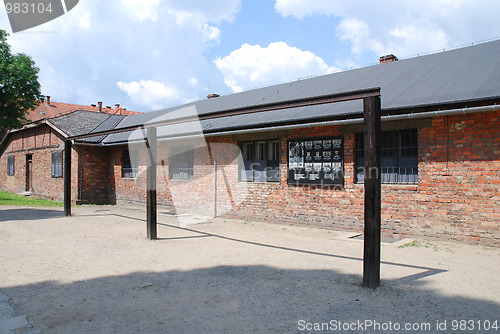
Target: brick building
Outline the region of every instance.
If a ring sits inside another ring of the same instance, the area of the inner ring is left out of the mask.
[[[29,111],[26,117],[30,122],[20,127],[9,131],[0,143],[1,162],[4,173],[0,173],[0,188],[18,193],[24,192],[55,199],[61,199],[63,191],[63,159],[64,139],[71,135],[87,133],[98,127],[108,126],[112,127],[117,124],[127,115],[134,115],[139,113],[121,108],[117,103],[114,108],[108,107],[102,108],[102,102],[88,106],[50,101],[50,95],[36,108]],[[74,180],[80,180],[73,185],[73,198],[80,200],[85,191],[83,182],[87,174],[91,174],[91,168],[84,169],[85,164],[89,149],[85,147],[76,146],[73,151],[73,162],[79,168],[72,171]],[[109,202],[98,188],[92,190],[92,194],[87,197],[87,202]]]
[[[208,99],[161,111],[124,117],[116,124],[104,122],[96,128],[123,128],[187,114],[202,114],[264,104],[377,87],[382,87],[382,233],[392,237],[427,236],[500,246],[500,104],[500,40],[460,49],[404,60],[384,56],[379,65],[218,97]],[[251,219],[297,223],[361,232],[363,225],[363,165],[362,106],[360,100],[340,103],[294,108],[165,126],[158,129],[158,202],[171,212],[211,214],[215,209],[220,214]],[[145,201],[147,151],[143,132],[135,131],[76,141],[75,146],[81,148],[83,164],[73,163],[73,190],[80,201],[115,202]],[[9,188],[8,160],[12,153],[12,143],[2,147],[0,187]],[[78,188],[78,178],[84,178],[83,187]]]

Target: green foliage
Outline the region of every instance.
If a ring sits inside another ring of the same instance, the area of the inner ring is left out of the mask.
[[[425,241],[413,240],[413,241],[400,246],[398,247],[401,248],[417,247],[430,248],[436,250],[438,249],[436,245]]]
[[[0,189],[0,205],[24,206],[31,206],[54,207],[62,207],[64,203],[55,201],[43,199],[44,198],[36,197],[34,198],[7,192]]]
[[[8,35],[5,30],[0,30],[0,136],[9,129],[19,125],[26,121],[25,117],[28,110],[35,108],[43,98],[40,91],[40,84],[38,81],[39,68],[35,66],[35,62],[28,56],[22,53],[12,54],[7,39]]]

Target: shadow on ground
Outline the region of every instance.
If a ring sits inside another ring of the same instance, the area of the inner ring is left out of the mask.
[[[28,322],[43,333],[245,333],[249,332],[268,333],[290,333],[299,332],[299,320],[316,323],[337,320],[344,322],[372,320],[382,323],[430,323],[432,332],[436,332],[436,321],[448,320],[448,331],[451,332],[451,319],[473,319],[494,320],[500,313],[500,305],[490,302],[458,297],[444,297],[428,289],[421,280],[414,281],[412,285],[401,284],[396,281],[385,281],[383,286],[375,290],[363,289],[359,283],[362,278],[328,270],[286,270],[265,266],[221,266],[189,271],[171,271],[158,273],[138,272],[123,276],[112,276],[65,284],[52,281],[29,285],[1,289],[10,296],[20,312],[28,315]],[[353,331],[341,331],[348,333],[361,331],[357,329]],[[378,332],[368,328],[367,333]]]
[[[9,209],[0,208],[0,222],[6,221],[25,220],[31,220],[50,219],[54,218],[63,217],[64,213],[62,209],[55,209],[21,208],[7,208]]]

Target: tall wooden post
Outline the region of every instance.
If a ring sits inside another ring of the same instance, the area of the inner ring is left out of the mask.
[[[71,158],[72,144],[71,140],[65,140],[64,159],[64,172],[63,170],[64,176],[64,212],[65,216],[71,216]]]
[[[157,165],[156,163],[157,157],[157,129],[153,127],[147,129],[147,138],[148,156],[147,179],[147,238],[151,240],[157,239],[157,212],[156,189],[157,173],[156,169]]]
[[[381,118],[381,100],[380,96],[364,98],[364,147],[365,165],[364,180],[365,194],[364,211],[364,233],[363,286],[374,289],[380,285],[380,281],[381,215]]]

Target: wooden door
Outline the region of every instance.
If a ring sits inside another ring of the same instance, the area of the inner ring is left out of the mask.
[[[26,185],[25,190],[28,191],[32,191],[32,184],[33,178],[32,173],[33,175],[32,158],[32,154],[28,154],[27,156],[26,154]]]

